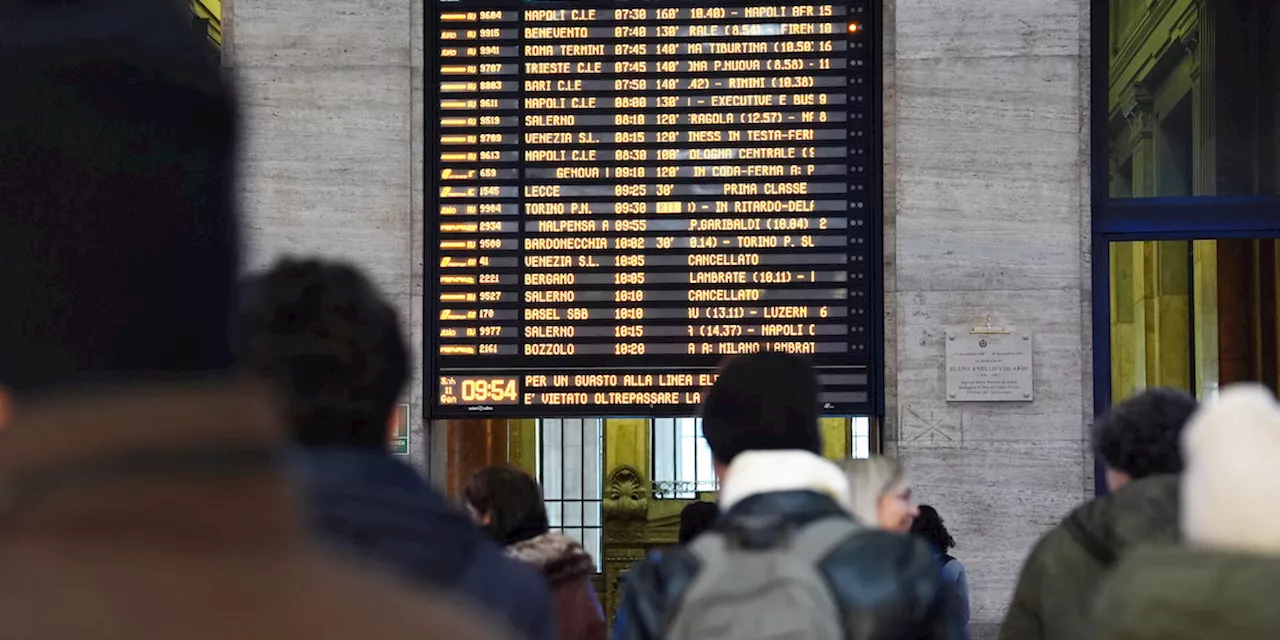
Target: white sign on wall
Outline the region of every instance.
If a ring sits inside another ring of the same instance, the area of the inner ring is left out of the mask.
[[[1029,402],[1033,400],[1033,388],[1032,335],[1023,333],[986,333],[948,332],[946,352],[946,378],[947,398],[948,402]]]

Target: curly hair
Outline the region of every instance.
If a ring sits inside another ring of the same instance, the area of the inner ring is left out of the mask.
[[[934,507],[921,504],[918,508],[918,515],[914,520],[911,527],[911,533],[919,536],[937,549],[939,553],[946,553],[957,546],[954,539],[948,531],[942,519]]]
[[[1123,472],[1136,479],[1152,475],[1178,473],[1182,471],[1183,463],[1180,446],[1180,438],[1184,427],[1199,406],[1195,399],[1182,391],[1166,388],[1157,388],[1144,391],[1113,407],[1096,420],[1092,429],[1093,450],[1110,468]]]
[[[308,447],[345,446],[380,448],[387,446],[389,420],[409,377],[409,358],[396,311],[384,301],[370,281],[352,266],[311,260],[286,260],[246,283],[233,336],[239,367],[275,383],[287,398],[295,442]]]

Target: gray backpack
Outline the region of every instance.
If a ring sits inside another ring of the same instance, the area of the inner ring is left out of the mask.
[[[833,517],[816,521],[797,529],[781,524],[775,519],[742,523],[734,530],[708,532],[690,543],[689,550],[698,559],[700,568],[663,636],[665,640],[845,640],[846,634],[841,610],[817,564],[859,528],[851,519]]]

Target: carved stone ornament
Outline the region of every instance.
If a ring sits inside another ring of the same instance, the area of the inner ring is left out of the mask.
[[[612,471],[609,476],[603,506],[606,517],[618,520],[642,520],[646,518],[648,509],[647,500],[648,491],[646,481],[638,470],[628,465],[622,465]]]

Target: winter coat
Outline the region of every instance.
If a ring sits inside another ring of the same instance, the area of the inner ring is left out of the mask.
[[[821,562],[820,567],[845,615],[845,628],[859,631],[858,640],[950,640],[957,637],[950,606],[952,599],[930,547],[923,540],[871,529],[859,530]],[[619,616],[625,626],[614,640],[659,640],[664,637],[666,623],[679,606],[701,567],[688,548],[677,548],[641,562],[628,574]],[[830,496],[814,491],[800,490],[753,494],[732,505],[721,517],[713,530],[723,531],[766,516],[779,516],[788,524],[798,527],[830,517],[852,517]]]
[[[386,573],[369,570],[320,550],[305,527],[298,495],[281,460],[284,445],[275,402],[247,387],[161,387],[25,402],[0,437],[0,473],[5,499],[0,517],[0,613],[4,637],[49,640],[107,640],[179,638],[190,640],[482,639],[502,637],[445,596],[416,589]]]
[[[1014,596],[999,636],[1001,640],[1095,640],[1096,634],[1091,613],[1096,593],[1113,565],[1137,544],[1174,543],[1178,538],[1178,479],[1174,475],[1135,480],[1116,492],[1093,500],[1078,508],[1039,541],[1024,564]]]
[[[1272,391],[1254,383],[1224,388],[1216,401],[1202,408],[1185,428],[1182,438],[1185,466],[1182,476],[1180,525],[1185,547],[1159,546],[1135,551],[1120,562],[1094,604],[1100,640],[1269,640],[1280,637],[1280,607],[1276,607],[1276,588],[1280,583],[1280,520],[1272,509],[1280,486],[1280,408]]]
[[[966,569],[963,563],[953,557],[949,558],[940,553],[935,556],[941,567],[942,580],[951,587],[954,599],[953,608],[953,619],[961,638],[968,639],[968,628],[970,617],[970,597]]]
[[[576,540],[557,532],[548,532],[509,544],[506,550],[508,556],[532,566],[541,572],[550,588],[555,607],[556,621],[560,640],[605,640],[607,627],[602,607],[591,581],[596,566],[591,557]]]
[[[303,477],[313,530],[325,539],[364,558],[379,562],[420,584],[469,599],[485,611],[498,614],[529,640],[554,640],[555,635],[551,596],[540,575],[530,568],[505,556],[501,548],[490,540],[467,515],[433,489],[417,471],[382,451],[355,449],[315,449],[296,452],[296,461]]]
[[[1275,604],[1276,586],[1280,584],[1280,558],[1218,551],[1163,547],[1137,550],[1120,562],[1097,599],[1095,611],[1100,640],[1273,640],[1280,635],[1280,608]]]

